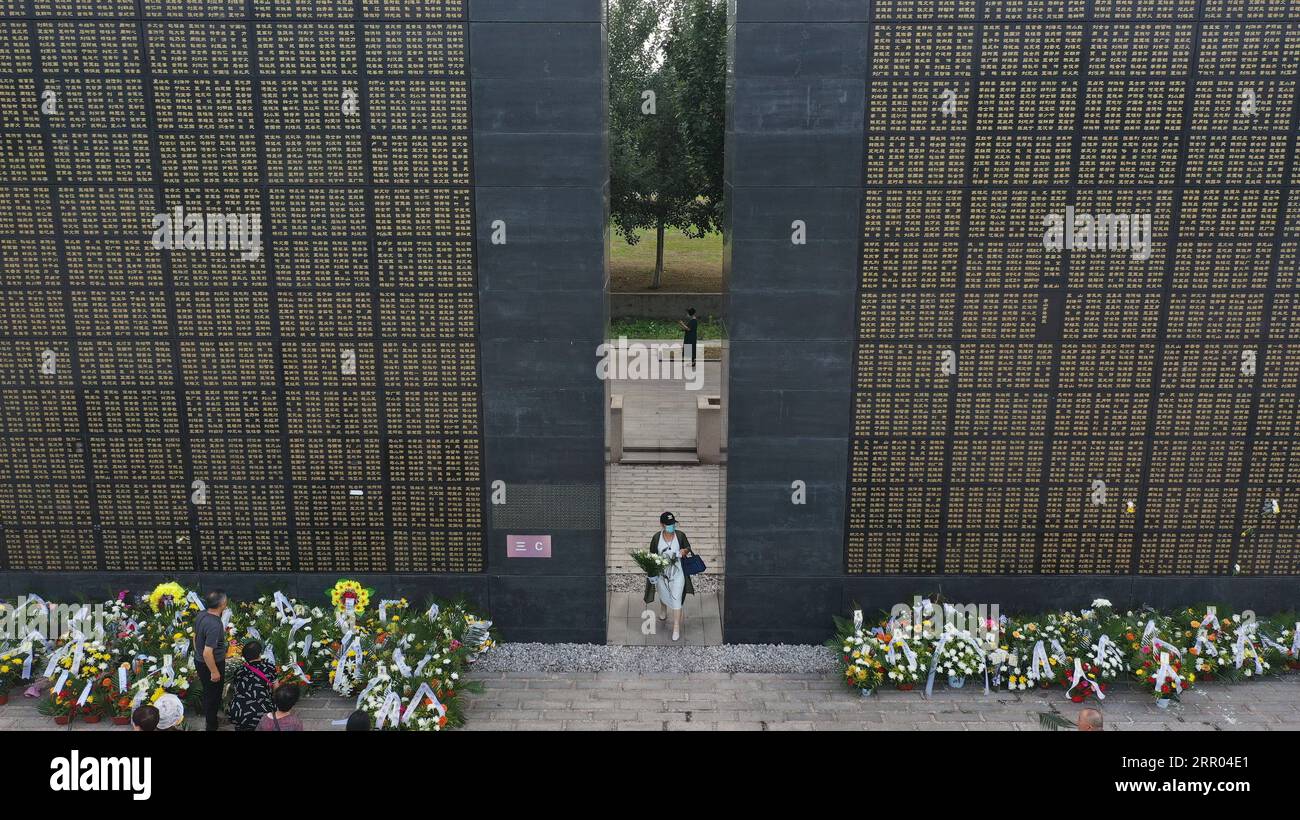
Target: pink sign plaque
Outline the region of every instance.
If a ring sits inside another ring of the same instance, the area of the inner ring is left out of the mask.
[[[551,535],[507,535],[507,558],[551,558]]]

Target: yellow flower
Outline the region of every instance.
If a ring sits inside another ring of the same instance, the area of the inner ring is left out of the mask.
[[[1187,683],[1191,683],[1195,682],[1195,677],[1194,673],[1189,673],[1187,677]]]

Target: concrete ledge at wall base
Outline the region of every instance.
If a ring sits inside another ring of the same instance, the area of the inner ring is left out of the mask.
[[[694,307],[699,318],[704,319],[709,317],[724,318],[724,295],[719,293],[641,292],[631,293],[609,293],[609,314],[611,319],[640,318],[676,320],[682,318],[688,308]]]

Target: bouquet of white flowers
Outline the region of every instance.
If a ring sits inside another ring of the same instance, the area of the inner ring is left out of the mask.
[[[647,549],[630,552],[631,557],[647,575],[647,580],[643,599],[646,604],[653,603],[655,592],[654,578],[660,575],[672,562],[667,558],[654,551]]]

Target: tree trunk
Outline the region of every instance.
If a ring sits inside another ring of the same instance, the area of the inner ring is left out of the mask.
[[[665,223],[662,217],[657,221],[656,236],[656,263],[655,270],[651,287],[652,290],[660,288],[663,274],[664,266]]]

